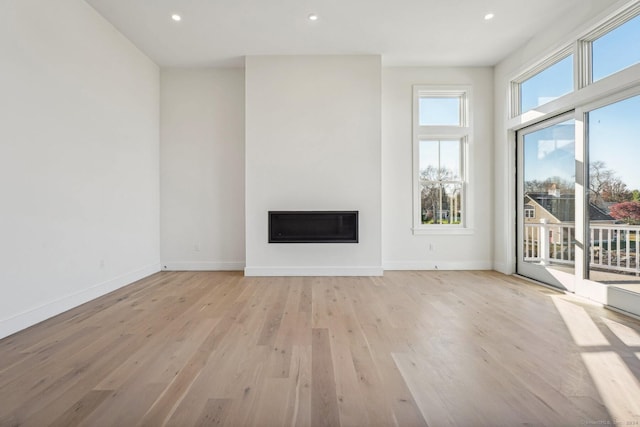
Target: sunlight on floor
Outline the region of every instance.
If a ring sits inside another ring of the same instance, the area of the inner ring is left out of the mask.
[[[621,341],[626,345],[631,347],[636,346],[640,346],[640,334],[633,329],[614,321],[609,319],[603,318],[603,321],[608,327],[616,336]]]
[[[631,348],[623,353],[612,351],[613,347],[586,310],[578,305],[566,300],[561,296],[552,296],[551,298],[573,338],[576,344],[584,348],[581,357],[615,425],[633,425],[640,424],[640,383],[637,378],[627,365],[625,358],[632,357],[634,349],[630,347],[640,346],[640,336],[638,332],[624,325],[609,319],[601,318],[603,322],[621,343]],[[635,356],[640,358],[640,353],[635,352]],[[593,347],[602,347],[599,350]]]
[[[632,422],[640,422],[640,384],[621,357],[614,352],[597,352],[593,353],[583,353],[582,358],[601,396],[606,407],[614,421],[627,425]]]
[[[575,343],[580,346],[608,346],[610,343],[598,328],[584,308],[563,299],[559,296],[553,296],[552,300],[563,319],[572,336]]]

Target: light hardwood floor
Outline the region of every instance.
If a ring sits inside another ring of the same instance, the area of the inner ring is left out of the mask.
[[[246,278],[235,272],[162,272],[0,341],[0,425],[173,426],[207,425],[308,426],[399,426],[640,425],[640,322],[526,281],[492,272],[386,272],[384,277],[328,277]]]

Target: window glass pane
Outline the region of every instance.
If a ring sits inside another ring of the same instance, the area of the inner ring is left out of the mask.
[[[434,181],[454,181],[461,180],[460,165],[461,161],[460,152],[460,140],[420,140],[419,166],[421,178]]]
[[[419,159],[420,167],[421,202],[421,224],[460,224],[462,217],[462,187],[460,166],[461,162],[461,140],[421,140],[420,145]]]
[[[632,65],[640,62],[640,15],[595,40],[592,44],[592,53],[593,81],[596,81]]]
[[[525,218],[535,218],[535,207],[530,205],[525,205],[524,210]]]
[[[588,118],[589,186],[589,279],[602,282],[640,283],[639,278],[635,275],[639,272],[640,252],[640,170],[639,166],[640,152],[640,96],[636,96],[589,112]]]
[[[447,217],[443,216],[439,219],[441,223],[456,224],[460,224],[462,212],[461,205],[462,186],[459,182],[454,184],[447,184],[443,186],[443,209]]]
[[[419,126],[461,126],[460,111],[460,107],[461,97],[420,97],[419,102]]]
[[[628,199],[633,200],[633,190],[640,190],[640,138],[640,96],[636,96],[592,111],[588,115],[590,191],[592,201],[606,205]],[[640,199],[640,195],[636,195],[636,199]]]
[[[462,202],[462,183],[448,184],[442,184],[435,182],[422,182],[422,189],[421,199],[422,211],[422,224],[460,224],[462,216],[461,202]]]
[[[524,135],[524,183],[525,205],[530,199],[545,208],[553,217],[553,222],[564,221],[573,221],[575,217],[573,207],[575,196],[575,123],[573,119]],[[568,201],[558,202],[561,198]]]
[[[552,125],[524,135],[522,150],[523,161],[522,178],[523,192],[520,196],[523,204],[522,233],[521,260],[523,264],[544,265],[548,268],[559,269],[563,271],[574,271],[575,253],[575,179],[576,172],[575,151],[575,120],[570,120]]]
[[[456,140],[440,141],[440,158],[441,180],[451,181],[453,180],[461,180],[460,167],[460,141]]]
[[[439,183],[428,181],[421,181],[421,208],[422,224],[431,224],[438,223],[438,213],[440,213],[442,209],[441,187]]]
[[[569,55],[568,57],[554,64],[520,84],[520,111],[523,113],[573,91],[574,86],[573,73],[573,55]]]
[[[429,140],[421,140],[419,148],[419,168],[422,179],[438,180],[439,158],[439,141]]]

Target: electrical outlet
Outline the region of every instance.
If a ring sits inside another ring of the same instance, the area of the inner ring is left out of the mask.
[[[105,261],[106,260],[102,259],[100,260],[100,264],[99,264],[101,269],[105,267]]]
[[[433,252],[435,248],[435,245],[433,243],[429,243],[428,247],[428,251],[431,252]]]

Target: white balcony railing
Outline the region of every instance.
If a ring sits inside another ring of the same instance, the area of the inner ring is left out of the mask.
[[[621,224],[592,224],[589,231],[590,245],[589,263],[591,268],[595,268],[600,270],[640,274],[640,226]],[[558,264],[575,264],[575,224],[569,223],[550,224],[546,223],[528,223],[524,225],[523,251],[525,262],[537,262],[543,265]]]

